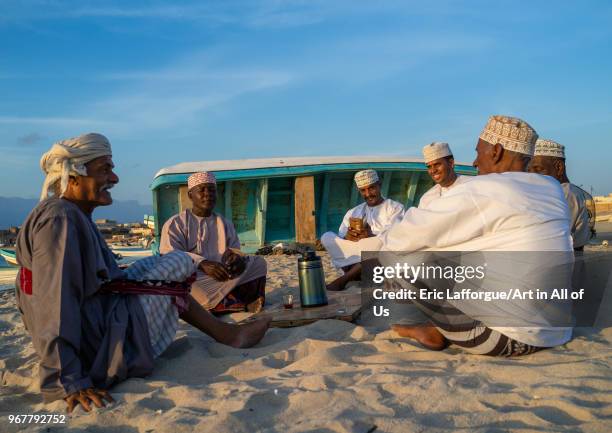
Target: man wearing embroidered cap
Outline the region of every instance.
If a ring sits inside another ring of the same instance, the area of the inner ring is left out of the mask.
[[[217,320],[198,304],[181,284],[195,272],[191,258],[182,252],[144,258],[135,262],[125,271],[121,270],[92,220],[92,213],[96,207],[110,205],[113,201],[109,190],[120,181],[115,173],[110,143],[104,135],[91,133],[58,142],[41,158],[40,165],[46,176],[40,202],[31,212],[22,226],[16,244],[16,255],[20,268],[16,284],[16,300],[25,325],[31,335],[34,348],[40,359],[39,367],[40,389],[45,401],[65,399],[70,413],[79,404],[88,412],[93,404],[99,408],[112,399],[106,390],[112,385],[129,377],[142,377],[151,373],[155,360],[173,341],[180,317],[220,342],[234,346],[250,346],[262,339],[269,322],[259,322],[253,326],[233,326]],[[155,280],[158,285],[146,284],[144,280]]]
[[[344,217],[337,235],[332,232],[324,233],[321,238],[321,242],[331,256],[332,262],[336,268],[344,270],[344,275],[328,285],[328,290],[343,290],[348,282],[359,278],[361,270],[358,264],[361,260],[361,251],[367,251],[378,250],[380,246],[377,236],[386,230],[393,224],[401,220],[404,212],[403,205],[393,200],[383,198],[381,194],[381,184],[377,172],[373,170],[362,170],[355,174],[354,180],[364,202],[349,210]]]
[[[428,172],[435,184],[433,187],[423,194],[419,201],[419,207],[426,207],[429,203],[442,195],[451,188],[469,180],[469,176],[457,175],[454,170],[454,158],[448,143],[440,142],[434,142],[423,147],[423,153],[424,159]]]
[[[266,260],[259,256],[246,256],[240,250],[240,242],[232,222],[214,212],[217,198],[216,178],[212,172],[198,172],[188,177],[188,195],[193,207],[185,210],[167,220],[162,229],[160,247],[160,253],[164,254],[173,251],[183,251],[190,255],[198,269],[196,282],[192,285],[192,295],[203,307],[215,313],[222,313],[242,311],[258,312],[262,309],[265,298],[265,290],[267,267]]]
[[[563,266],[557,269],[570,269],[561,275],[570,288],[573,257],[568,221],[569,213],[562,189],[554,179],[524,172],[533,153],[537,135],[534,129],[521,119],[504,116],[491,116],[479,137],[474,164],[478,169],[478,176],[451,189],[425,207],[407,209],[403,221],[394,225],[381,236],[382,246],[379,259],[384,266],[393,266],[409,253],[431,251],[479,252],[484,261],[488,251],[559,251]],[[473,301],[423,300],[417,299],[412,302],[432,321],[423,325],[394,325],[393,329],[401,336],[415,339],[428,348],[440,351],[452,343],[471,353],[498,356],[510,356],[527,354],[545,347],[551,347],[563,344],[571,338],[572,329],[570,325],[559,327],[552,326],[537,303],[526,300],[503,303]],[[511,275],[510,286],[531,289],[536,278],[548,278],[538,269],[517,279],[512,270],[519,267],[524,259],[522,254],[508,255],[504,270]],[[559,308],[564,312],[570,307],[567,303],[560,303]],[[511,322],[514,326],[499,326]],[[518,260],[514,266],[510,259]]]
[[[570,182],[567,176],[566,169],[565,146],[551,140],[541,139],[537,139],[534,158],[532,160],[529,167],[530,172],[554,177],[560,182],[570,209],[570,223],[574,249],[581,252],[593,235],[590,222],[590,215],[586,203],[592,200],[590,194]]]

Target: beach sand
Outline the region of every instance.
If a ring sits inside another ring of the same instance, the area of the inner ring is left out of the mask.
[[[111,393],[116,400],[113,406],[87,414],[77,409],[64,426],[79,431],[102,432],[357,432],[502,432],[506,431],[589,432],[612,432],[612,329],[577,329],[573,340],[566,345],[521,358],[506,359],[467,355],[453,348],[440,352],[428,351],[384,328],[368,327],[327,319],[298,329],[271,329],[257,348],[235,349],[221,345],[183,323],[174,342],[157,361],[154,373],[146,378],[130,379],[112,388]],[[60,425],[17,425],[8,423],[8,414],[64,413],[65,405],[62,401],[44,405],[37,389],[37,359],[15,307],[13,293],[0,294],[0,364],[2,384],[0,391],[0,431],[61,431]],[[269,256],[268,303],[277,303],[286,292],[297,293],[296,256]],[[419,320],[419,314],[411,305],[405,305],[408,320]],[[328,280],[336,274],[323,253]]]

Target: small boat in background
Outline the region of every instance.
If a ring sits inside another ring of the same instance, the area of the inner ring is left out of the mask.
[[[10,249],[0,248],[0,256],[10,265],[15,266],[19,266],[16,259],[16,255],[14,250]]]
[[[392,156],[338,156],[334,157],[304,157],[187,162],[164,168],[157,173],[151,185],[154,215],[145,217],[147,227],[154,227],[153,251],[159,245],[162,227],[167,220],[176,214],[192,206],[188,196],[187,179],[193,173],[203,171],[213,172],[217,180],[217,202],[215,211],[232,221],[240,239],[244,251],[253,252],[267,245],[293,242],[314,245],[324,232],[338,229],[347,211],[363,201],[354,182],[354,176],[357,171],[368,169],[376,169],[381,179],[381,194],[403,204],[407,208],[418,205],[421,196],[434,185],[428,173],[424,159]],[[470,164],[456,162],[455,169],[458,174],[476,175],[476,169]]]

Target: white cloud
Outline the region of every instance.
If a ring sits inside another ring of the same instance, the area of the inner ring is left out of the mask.
[[[375,14],[395,14],[399,12],[414,15],[437,15],[477,13],[478,7],[472,5],[458,4],[450,0],[440,0],[432,4],[424,2],[407,2],[399,0],[383,0],[374,2],[347,0],[266,0],[252,1],[248,0],[196,1],[162,1],[132,2],[128,5],[119,1],[45,0],[25,0],[9,3],[0,1],[0,6],[4,8],[0,21],[18,23],[28,21],[67,19],[96,18],[157,19],[163,20],[200,22],[215,26],[220,25],[234,25],[255,28],[286,28],[308,26],[332,19],[359,15],[364,16],[371,16]]]
[[[252,92],[259,92],[288,85],[295,79],[291,74],[280,69],[243,65],[228,67],[217,67],[208,57],[195,52],[171,66],[157,70],[147,71],[130,71],[107,74],[99,78],[117,82],[118,90],[112,95],[85,108],[85,112],[93,113],[94,117],[104,119],[113,123],[112,129],[127,133],[151,129],[155,130],[183,126],[198,120],[204,111]]]
[[[71,126],[104,126],[109,123],[101,120],[87,118],[65,117],[47,117],[25,116],[0,116],[0,124],[19,124],[42,125]]]
[[[384,79],[395,74],[401,73],[425,66],[431,61],[442,57],[471,54],[490,49],[494,44],[494,40],[485,37],[449,32],[390,30],[385,32],[365,33],[356,36],[352,35],[331,44],[323,44],[308,46],[293,67],[307,78],[340,81],[343,85],[360,84],[366,82]]]
[[[159,130],[189,126],[201,121],[203,112],[248,94],[276,89],[302,82],[322,79],[336,81],[342,85],[348,85],[381,79],[422,64],[436,56],[486,49],[491,45],[491,40],[463,35],[389,30],[385,33],[365,34],[328,43],[324,41],[302,45],[289,56],[276,56],[260,61],[251,54],[248,40],[239,45],[210,47],[205,51],[192,52],[164,67],[148,70],[119,71],[102,73],[96,78],[114,83],[115,88],[101,99],[76,108],[78,116],[65,112],[61,116],[39,117],[0,116],[0,124],[34,124],[68,128],[79,127],[129,135],[138,135],[147,130]]]

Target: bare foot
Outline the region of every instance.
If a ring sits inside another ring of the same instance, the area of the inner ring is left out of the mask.
[[[236,348],[247,348],[256,345],[264,336],[271,322],[271,317],[263,318],[241,325],[232,325],[231,335],[229,335],[220,342]]]
[[[253,313],[257,313],[261,311],[263,307],[265,301],[265,297],[261,296],[254,301],[247,305],[246,308],[247,312]]]
[[[438,351],[445,349],[449,345],[448,341],[434,326],[427,324],[410,325],[394,324],[391,327],[399,336],[409,338],[416,340],[427,349]]]
[[[343,277],[339,277],[326,286],[326,289],[330,291],[341,291],[345,289],[346,284],[348,281]]]
[[[340,291],[345,290],[347,283],[351,281],[359,281],[361,278],[361,271],[362,267],[361,263],[358,263],[342,269],[349,269],[345,270],[345,274],[335,280],[327,285],[327,290],[332,291]]]

